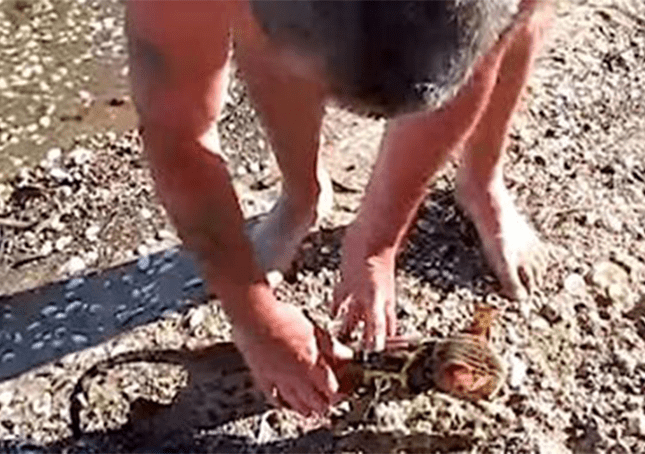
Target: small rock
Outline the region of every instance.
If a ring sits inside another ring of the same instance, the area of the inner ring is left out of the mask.
[[[570,294],[578,296],[583,296],[586,292],[586,285],[583,276],[577,273],[573,273],[564,278],[564,289]]]
[[[552,306],[548,304],[545,304],[538,313],[552,325],[562,320],[562,318],[557,310]]]
[[[638,359],[628,351],[623,349],[619,349],[614,352],[615,360],[618,366],[622,372],[628,375],[632,375],[638,365]]]
[[[530,327],[535,330],[540,331],[544,331],[549,329],[550,325],[548,321],[541,317],[533,317],[531,321],[530,322]]]
[[[631,414],[627,415],[627,420],[626,422],[627,428],[626,432],[628,435],[632,435],[640,437],[645,437],[645,414],[638,411]]]
[[[85,261],[80,256],[73,256],[63,267],[63,271],[70,274],[76,274],[82,272],[86,267]]]
[[[81,147],[77,147],[68,154],[69,158],[78,166],[86,163],[90,161],[92,157],[92,151],[86,148]]]
[[[615,233],[620,233],[623,227],[623,222],[619,218],[615,216],[610,214],[605,214],[603,222],[608,231]]]
[[[62,182],[67,181],[72,179],[71,176],[68,172],[64,170],[59,167],[52,167],[49,171],[49,176],[55,180],[59,182]]]
[[[509,366],[509,384],[512,388],[516,389],[520,387],[526,378],[528,367],[518,356],[514,355],[510,357]]]
[[[268,272],[267,271],[266,278],[271,288],[275,288],[281,284],[284,279],[283,275],[280,271],[276,270],[272,270]]]
[[[510,344],[519,344],[521,340],[521,339],[517,333],[517,331],[513,326],[509,325],[507,325],[506,329],[507,335],[507,339]]]
[[[15,391],[11,389],[8,389],[1,392],[0,393],[0,408],[10,405],[13,400],[15,393]]]
[[[259,162],[253,161],[249,163],[249,171],[252,173],[258,173],[260,170],[260,164],[258,163]]]
[[[631,293],[629,288],[627,285],[619,283],[613,283],[608,287],[607,291],[607,295],[611,301],[615,304],[624,305],[630,302],[631,298]]]
[[[41,127],[46,128],[48,128],[51,124],[51,118],[46,116],[42,116],[38,121]]]
[[[53,252],[54,248],[52,241],[48,240],[43,243],[43,244],[40,251],[40,254],[45,257],[49,255]]]
[[[51,413],[52,403],[52,395],[48,392],[44,392],[38,398],[33,401],[32,405],[32,409],[35,414],[41,416],[49,415]]]
[[[98,239],[98,235],[101,229],[100,226],[96,225],[92,225],[85,230],[85,236],[88,240],[93,242],[97,240]]]
[[[595,264],[591,272],[591,283],[598,288],[605,291],[611,284],[626,284],[628,281],[628,274],[623,268],[615,263],[607,261],[606,261]]]
[[[144,244],[140,244],[136,249],[136,254],[140,256],[147,256],[150,252],[150,250],[148,246]]]
[[[89,91],[85,90],[80,90],[78,94],[81,99],[82,103],[87,106],[88,105],[90,105],[93,101],[93,97],[91,93]]]
[[[54,217],[49,223],[49,227],[53,230],[58,232],[62,231],[65,227],[65,224],[60,221],[60,217]]]
[[[645,279],[645,263],[642,262],[637,258],[628,254],[619,251],[612,253],[610,257],[612,261],[618,264],[627,270],[633,282],[639,282]]]
[[[72,194],[72,188],[68,186],[63,186],[59,189],[60,191],[60,193],[63,198],[70,197]]]
[[[97,262],[99,258],[98,252],[95,250],[90,250],[86,254],[85,253],[84,260],[87,266],[88,265],[93,264]]]
[[[73,239],[71,236],[65,236],[58,238],[55,243],[54,248],[58,251],[63,251],[68,245],[72,243]]]
[[[178,239],[176,235],[172,232],[170,230],[162,229],[157,232],[157,237],[161,240],[171,240],[173,241]]]
[[[591,272],[590,280],[601,297],[606,298],[608,303],[623,304],[630,298],[629,283],[629,276],[625,269],[613,262],[606,261],[598,263],[594,266]]]
[[[192,312],[189,317],[188,323],[191,333],[194,333],[197,329],[199,327],[203,325],[206,318],[208,308],[205,304],[195,308]]]
[[[142,255],[137,261],[137,269],[142,272],[147,270],[149,268],[150,264],[150,256],[148,255]]]
[[[151,211],[147,208],[146,209],[145,207],[140,210],[140,214],[143,219],[147,220],[151,219],[153,215]]]
[[[60,160],[62,156],[62,149],[58,147],[56,147],[48,150],[46,154],[46,160],[51,163],[58,163]]]

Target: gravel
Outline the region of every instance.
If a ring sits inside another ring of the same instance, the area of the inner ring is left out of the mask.
[[[456,206],[452,195],[455,164],[451,162],[432,184],[398,264],[397,289],[401,332],[444,337],[464,327],[477,301],[488,301],[502,310],[493,340],[510,367],[509,379],[493,403],[472,404],[432,392],[407,401],[376,404],[373,417],[340,431],[330,431],[328,421],[308,420],[283,411],[261,412],[214,423],[211,417],[222,390],[207,386],[208,372],[193,372],[189,381],[181,366],[142,363],[120,366],[92,380],[87,402],[82,402],[85,436],[73,441],[69,426],[69,398],[78,377],[101,359],[134,349],[177,348],[195,343],[230,339],[230,325],[216,303],[169,315],[156,323],[135,328],[101,345],[78,352],[0,384],[0,449],[9,452],[132,452],[136,451],[279,452],[422,452],[444,451],[490,453],[638,453],[645,452],[645,225],[645,109],[641,76],[645,67],[645,8],[641,1],[562,2],[531,83],[525,107],[514,122],[504,175],[518,204],[553,248],[553,258],[541,289],[520,305],[496,296],[497,284],[483,259],[475,230]],[[156,197],[134,124],[127,90],[122,5],[117,1],[11,0],[0,3],[0,158],[0,294],[10,294],[76,273],[103,269],[137,258],[140,269],[149,266],[141,256],[180,242]],[[325,327],[334,327],[327,308],[337,278],[343,226],[354,218],[384,127],[382,122],[362,119],[330,106],[323,130],[323,155],[336,188],[334,212],[302,247],[293,270],[275,281],[277,298],[305,308]],[[275,160],[241,82],[236,77],[230,87],[220,127],[223,149],[246,217],[268,210],[280,190]],[[166,403],[186,388],[197,416],[185,423],[168,409],[146,419],[148,426],[167,429],[157,438],[133,430],[128,419],[142,398]]]

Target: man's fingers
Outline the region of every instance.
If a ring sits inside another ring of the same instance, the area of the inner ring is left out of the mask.
[[[350,306],[346,313],[344,314],[341,327],[338,335],[342,338],[348,337],[355,328],[360,320],[360,315],[358,311],[354,306]]]
[[[334,372],[325,359],[321,357],[321,358],[316,366],[311,372],[310,376],[314,386],[325,398],[328,402],[332,401],[339,388],[338,381]]]
[[[398,349],[407,348],[414,344],[418,344],[421,340],[420,336],[399,335],[399,336],[388,337],[386,341],[385,350],[394,350]]]
[[[333,368],[338,361],[345,361],[353,359],[353,350],[336,339],[328,332],[316,324],[314,324],[314,331],[318,347],[322,355],[322,357],[328,361]]]
[[[263,384],[257,383],[258,388],[261,390],[265,398],[269,404],[277,408],[290,408],[289,404],[283,399],[276,385],[267,384]]]
[[[311,416],[312,413],[316,413],[320,415],[324,414],[328,407],[329,406],[326,399],[315,389],[311,386],[308,386],[303,383],[298,386],[293,386],[291,389],[292,394],[296,396],[301,405],[306,409],[306,412],[300,412],[305,416]]]
[[[371,311],[371,315],[366,322],[363,341],[366,350],[381,351],[385,348],[385,343],[387,335],[387,325],[385,309],[381,304],[374,304]]]
[[[391,300],[386,303],[386,311],[387,333],[388,338],[392,337],[396,335],[397,325],[397,321],[395,305]]]
[[[334,338],[332,338],[332,354],[335,359],[343,362],[352,360],[354,356],[354,350]]]
[[[339,288],[342,288],[342,282],[339,286],[334,289],[332,302],[331,311],[333,317],[337,317],[341,308],[343,307],[347,308],[349,296],[344,290],[339,290]]]
[[[301,400],[300,396],[299,396],[297,391],[293,388],[287,388],[283,390],[285,391],[278,390],[278,394],[286,403],[288,408],[290,408],[301,414],[308,417],[311,413],[311,409],[306,403],[306,401]]]

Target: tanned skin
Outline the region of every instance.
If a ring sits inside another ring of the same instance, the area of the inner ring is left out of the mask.
[[[128,0],[126,4],[133,94],[140,117],[145,148],[160,197],[186,246],[197,255],[210,291],[218,296],[234,327],[234,339],[266,397],[304,414],[323,413],[339,398],[334,365],[351,357],[351,350],[339,343],[319,343],[312,324],[296,307],[277,301],[265,277],[265,271],[288,265],[298,245],[329,204],[331,188],[319,164],[319,136],[327,90],[325,81],[305,66],[301,67],[269,42],[254,19],[247,1]],[[389,120],[378,158],[359,213],[344,237],[341,279],[335,290],[332,311],[343,318],[345,333],[364,321],[366,347],[380,349],[396,332],[394,273],[396,253],[422,199],[429,180],[451,153],[464,150],[458,181],[458,201],[476,224],[487,258],[508,296],[522,298],[535,286],[543,267],[544,250],[533,230],[519,214],[502,182],[501,161],[511,117],[517,108],[549,15],[547,0],[523,0],[518,19],[487,54],[478,61],[470,79],[457,95],[439,110],[402,115]],[[236,43],[236,58],[267,129],[283,175],[283,194],[265,221],[247,238],[243,217],[223,159],[215,129],[227,83],[231,40]]]

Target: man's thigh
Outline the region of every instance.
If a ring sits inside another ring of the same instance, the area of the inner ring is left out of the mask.
[[[143,124],[151,122],[176,127],[203,127],[213,121],[217,115],[226,78],[226,71],[230,48],[230,35],[231,19],[235,6],[232,2],[224,1],[178,0],[127,0],[126,5],[126,30],[128,38],[132,83],[135,101]]]

